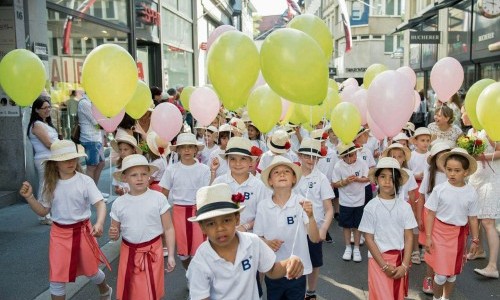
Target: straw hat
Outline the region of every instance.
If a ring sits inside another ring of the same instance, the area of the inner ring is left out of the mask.
[[[151,152],[158,156],[164,155],[166,156],[170,153],[170,149],[169,147],[170,143],[165,141],[159,137],[157,133],[153,131],[150,131],[147,135],[146,141],[149,148]],[[160,151],[160,148],[164,149],[162,150],[164,151]],[[159,153],[162,152],[164,153]]]
[[[417,128],[413,135],[410,139],[411,142],[414,143],[416,142],[416,138],[419,136],[424,135],[429,135],[430,138],[432,135],[430,131],[427,127],[420,127],[418,128]]]
[[[234,131],[234,127],[230,126],[232,125],[227,124],[223,124],[219,127],[218,131],[219,133],[224,132],[228,132],[232,133]]]
[[[148,175],[150,176],[150,175],[158,170],[157,166],[150,165],[147,160],[143,155],[139,154],[133,154],[124,158],[122,162],[122,168],[114,172],[113,175],[114,178],[119,181],[122,181],[122,176],[123,172],[130,168],[138,166],[145,166],[149,167],[149,171]]]
[[[232,201],[232,193],[228,184],[221,183],[210,186],[206,186],[199,189],[196,194],[196,203],[197,209],[196,216],[188,218],[188,221],[192,222],[196,222],[220,216],[234,213],[242,211],[245,207],[245,205],[238,206],[238,204]]]
[[[119,153],[119,143],[125,143],[133,147],[134,148],[136,153],[138,154],[142,154],[144,152],[138,146],[137,140],[132,136],[128,134],[123,134],[119,136],[118,136],[113,140],[110,142],[112,148],[115,152]]]
[[[404,140],[408,141],[409,139],[409,137],[404,133],[401,132],[399,133],[395,136],[392,139],[393,142],[398,142],[396,141]]]
[[[242,134],[247,132],[246,126],[244,121],[238,118],[234,117],[230,119],[229,124],[235,128],[238,132]]]
[[[446,159],[452,155],[459,155],[465,158],[469,161],[469,165],[468,174],[469,176],[475,173],[477,169],[477,161],[470,155],[468,153],[465,149],[456,147],[458,148],[452,148],[449,152],[445,153],[439,157],[437,161],[437,165],[441,170],[445,170],[445,165]]]
[[[339,143],[337,146],[337,152],[339,157],[342,157],[353,152],[355,152],[359,150],[359,148],[352,142],[348,144]]]
[[[268,180],[271,172],[273,168],[278,166],[283,165],[290,167],[294,172],[296,177],[296,182],[294,186],[299,182],[302,175],[302,173],[301,168],[297,165],[293,163],[288,159],[280,155],[276,155],[273,159],[268,167],[263,170],[260,177],[263,182],[268,188],[272,188],[269,184]]]
[[[407,181],[409,177],[408,173],[402,168],[400,166],[399,162],[395,159],[391,157],[382,157],[378,162],[375,168],[370,169],[369,171],[368,178],[369,178],[371,182],[375,183],[375,174],[377,170],[382,169],[396,169],[400,171],[401,175],[400,186],[404,185]]]
[[[198,151],[202,151],[204,149],[204,145],[198,142],[195,135],[191,133],[182,133],[177,136],[176,144],[174,145],[170,145],[170,150],[175,152],[178,146],[187,145],[193,145],[197,146],[198,150]]]
[[[371,129],[361,126],[359,130],[358,131],[358,132],[353,140],[353,141],[357,139],[359,137],[366,132],[369,132],[370,130]]]
[[[225,152],[218,155],[225,160],[229,154],[234,155],[245,156],[253,158],[251,159],[256,161],[257,157],[258,156],[253,156],[251,152],[252,144],[249,139],[241,137],[233,137],[229,139]]]
[[[433,144],[430,151],[430,155],[427,158],[427,163],[430,164],[432,157],[443,151],[451,150],[450,144],[442,142],[438,142],[438,143]]]
[[[211,125],[207,127],[206,130],[207,131],[211,132],[212,133],[218,133],[218,130],[215,126]]]
[[[69,140],[57,140],[52,143],[50,148],[51,152],[51,156],[43,161],[44,164],[47,161],[65,161],[81,157],[87,157],[84,150],[83,146],[75,144],[75,143]]]
[[[268,149],[269,149],[273,152],[279,154],[283,154],[287,152],[291,147],[290,140],[289,136],[287,132],[283,130],[276,130],[271,136],[268,140],[267,143]]]
[[[283,126],[282,125],[282,130],[286,131],[289,135],[292,135],[296,133],[295,130],[296,126],[292,126],[288,124]]]
[[[389,157],[388,154],[392,149],[399,149],[403,151],[405,156],[405,159],[407,163],[410,161],[411,156],[411,152],[408,147],[406,147],[398,143],[393,143],[383,151],[381,157]]]
[[[407,122],[404,127],[403,129],[409,131],[412,135],[415,131],[415,125],[411,122]]]
[[[313,156],[315,157],[322,158],[323,156],[321,153],[321,141],[316,139],[310,138],[304,138],[301,143],[297,153],[307,155]]]
[[[310,137],[313,139],[321,141],[324,141],[328,139],[328,133],[324,130],[326,129],[315,129],[317,130],[313,130],[310,134]]]

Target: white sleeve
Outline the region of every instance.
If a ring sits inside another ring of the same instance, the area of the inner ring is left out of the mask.
[[[195,259],[194,258],[191,262],[186,274],[189,284],[189,293],[190,299],[194,300],[198,300],[210,298],[210,288],[211,280],[209,275],[206,271],[202,264]]]
[[[320,187],[320,193],[321,199],[319,200],[324,200],[333,199],[334,197],[334,193],[332,188],[326,177],[327,176],[321,176]]]
[[[173,165],[169,166],[163,174],[163,175],[159,183],[159,186],[166,189],[171,190],[173,185],[171,173],[173,172]]]
[[[160,214],[161,215],[162,215],[169,210],[171,206],[167,200],[166,196],[163,194],[158,192],[157,194],[158,200],[158,207]]]
[[[372,212],[370,208],[366,209],[367,208],[366,206],[363,212],[362,218],[358,227],[358,230],[365,233],[374,234],[375,230],[375,217]]]
[[[471,200],[468,207],[468,216],[477,216],[479,212],[478,201],[478,195],[476,191],[474,189],[471,194]]]
[[[199,165],[203,167],[203,175],[201,185],[202,183],[202,187],[204,186],[208,186],[210,183],[211,175],[210,168],[207,166],[203,164],[199,163]]]
[[[333,182],[337,182],[341,180],[342,179],[341,177],[340,168],[338,166],[338,162],[334,167],[332,174],[332,176],[331,181]]]
[[[425,204],[425,208],[426,208],[432,211],[436,212],[438,207],[439,199],[438,190],[440,189],[435,187],[429,197]]]
[[[113,202],[110,213],[110,217],[114,220],[118,222],[121,222],[119,215],[119,211],[118,207],[121,200],[120,200],[122,196],[120,196],[114,201]]]
[[[429,173],[427,169],[427,167],[424,171],[423,178],[421,184],[419,188],[419,193],[425,195],[427,192],[429,181]]]
[[[262,203],[261,205],[257,206],[257,208],[255,216],[253,231],[253,233],[260,237],[263,236],[264,236],[264,226],[265,218],[263,214],[263,206],[266,204]]]
[[[102,194],[97,187],[95,183],[89,176],[83,175],[84,176],[84,180],[87,187],[87,194],[89,202],[93,205],[104,198]]]
[[[276,260],[276,255],[272,249],[261,239],[257,236],[259,251],[259,256],[258,271],[262,273],[265,273],[271,270],[272,266],[273,267]]]
[[[418,188],[418,185],[415,178],[413,174],[413,172],[409,173],[408,187],[408,191],[410,192]]]
[[[404,228],[407,229],[412,229],[417,227],[418,225],[417,223],[411,207],[411,205],[406,202],[405,203],[405,214],[404,212],[405,218],[405,223]]]

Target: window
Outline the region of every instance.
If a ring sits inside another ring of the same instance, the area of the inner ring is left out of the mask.
[[[384,52],[387,53],[392,53],[394,50],[394,37],[392,36],[386,36],[385,41],[384,48]]]
[[[185,86],[193,85],[193,52],[183,50],[171,45],[165,44],[163,46],[164,60],[165,88],[172,87],[178,84],[181,84]]]
[[[397,16],[402,15],[400,14],[404,12],[404,0],[372,0],[371,3],[371,15],[376,16]]]
[[[165,20],[162,24],[163,28],[162,33],[164,41],[178,48],[189,50],[193,48],[193,42],[192,37],[193,25],[192,23],[167,9],[163,8],[162,11],[162,19]]]
[[[78,11],[86,9],[85,13],[92,16],[112,22],[116,24],[128,26],[128,21],[127,15],[128,5],[129,1],[125,0],[98,0],[93,3],[90,7],[86,7],[90,1],[59,0],[47,0],[48,2],[52,2],[59,5]],[[52,12],[49,11],[49,19],[50,21]]]

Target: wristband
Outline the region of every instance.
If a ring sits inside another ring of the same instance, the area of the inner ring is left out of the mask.
[[[408,268],[408,266],[402,262],[401,264],[404,268],[405,270],[405,274],[407,272]]]
[[[386,263],[382,268],[381,266],[381,270],[384,272],[389,268],[388,264]]]

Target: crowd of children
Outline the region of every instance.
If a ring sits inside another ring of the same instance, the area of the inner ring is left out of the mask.
[[[196,134],[182,132],[170,143],[163,142],[153,131],[147,134],[148,160],[132,135],[121,134],[110,144],[119,155],[113,181],[114,191],[119,197],[111,204],[109,236],[113,241],[122,237],[115,297],[119,299],[159,299],[165,295],[164,272],[174,270],[176,254],[185,269],[191,299],[260,299],[264,283],[268,299],[317,299],[316,290],[320,269],[323,264],[323,242],[331,240],[328,231],[335,219],[342,228],[345,248],[341,259],[358,263],[364,261],[360,246],[365,241],[368,251],[368,283],[370,299],[403,299],[407,295],[410,267],[425,262],[427,267],[422,289],[425,293],[434,294],[434,299],[450,299],[457,275],[461,273],[466,256],[468,234],[472,236],[469,255],[475,255],[479,241],[478,210],[479,197],[475,188],[467,183],[467,177],[475,173],[477,166],[476,159],[460,148],[452,148],[441,139],[432,143],[433,135],[426,127],[416,129],[410,124],[392,139],[377,141],[366,127],[361,127],[353,140],[345,144],[339,141],[329,125],[323,123],[310,133],[295,124],[278,125],[266,137],[250,120],[234,118],[219,126],[197,127]],[[25,181],[20,191],[36,214],[43,216],[50,212],[54,223],[50,236],[50,290],[53,299],[65,299],[65,282],[73,282],[78,275],[85,275],[98,285],[101,300],[111,299],[113,291],[98,268],[99,263],[108,263],[94,240],[102,235],[106,209],[100,193],[92,180],[80,172],[78,158],[86,155],[72,141],[53,142],[50,158],[46,160],[43,190],[37,200],[29,183]],[[94,225],[89,223],[90,205],[96,206],[97,220]]]

